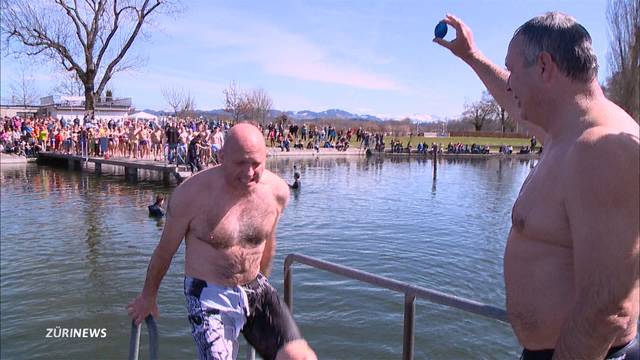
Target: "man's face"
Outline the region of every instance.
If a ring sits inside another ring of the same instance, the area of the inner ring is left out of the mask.
[[[226,144],[221,154],[222,167],[227,183],[233,187],[238,189],[245,190],[251,189],[258,184],[264,171],[266,158],[266,148],[252,144],[246,144],[242,145],[234,144]]]
[[[534,108],[535,104],[535,86],[537,80],[534,75],[537,68],[536,63],[532,66],[525,66],[523,40],[519,37],[515,37],[510,43],[505,61],[507,68],[510,72],[510,74],[507,85],[507,91],[515,98],[522,119],[528,120],[528,116]]]

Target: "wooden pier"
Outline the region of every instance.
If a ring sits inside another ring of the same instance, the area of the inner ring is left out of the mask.
[[[139,159],[133,159],[122,157],[113,158],[95,157],[93,156],[85,157],[78,155],[66,154],[54,152],[39,152],[37,161],[42,162],[54,161],[59,162],[66,162],[69,169],[80,170],[89,163],[93,163],[96,175],[102,173],[102,165],[109,165],[123,167],[125,170],[124,175],[127,180],[136,181],[138,178],[138,170],[149,170],[161,173],[163,181],[168,182],[173,176],[179,183],[192,174],[188,171],[180,171],[180,168],[174,164],[168,164],[163,161],[159,161]]]

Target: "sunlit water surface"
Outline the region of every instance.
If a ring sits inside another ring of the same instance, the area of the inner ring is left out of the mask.
[[[504,308],[503,253],[510,222],[510,209],[533,162],[507,159],[440,160],[434,180],[432,161],[412,159],[317,158],[313,159],[270,159],[267,167],[291,182],[295,164],[302,175],[302,189],[294,194],[277,230],[278,245],[271,282],[282,292],[284,256],[295,252]],[[124,182],[117,169],[103,168],[103,175],[32,164],[1,167],[1,359],[126,359],[131,326],[124,307],[142,287],[149,258],[162,233],[163,222],[149,218],[146,207],[157,193],[170,194],[174,187],[164,185],[149,174],[137,183]],[[305,337],[321,359],[399,359],[402,352],[403,316],[403,295],[297,264],[294,269],[294,315]],[[415,359],[504,359],[517,357],[520,348],[508,325],[420,300],[416,304]],[[181,245],[162,284],[159,295],[160,354],[162,359],[195,359],[195,350],[186,316],[182,291],[184,249]],[[105,328],[106,338],[46,338],[47,328]],[[145,345],[140,358],[146,358]]]

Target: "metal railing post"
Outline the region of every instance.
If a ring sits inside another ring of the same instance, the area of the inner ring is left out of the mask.
[[[149,358],[152,360],[157,360],[158,346],[158,342],[157,327],[153,317],[150,314],[145,320],[149,334]],[[129,356],[128,357],[129,360],[138,360],[140,344],[140,339],[141,329],[142,323],[136,326],[132,320],[132,330],[130,338]]]
[[[288,256],[284,262],[284,300],[288,307],[291,314],[293,314],[292,291],[293,291],[292,286],[292,269],[291,265],[292,265],[294,259]]]
[[[416,296],[412,294],[405,293],[404,306],[404,322],[403,345],[403,360],[413,360],[414,355],[415,313],[415,304]]]

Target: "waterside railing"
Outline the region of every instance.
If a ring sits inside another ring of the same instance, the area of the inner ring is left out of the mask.
[[[284,300],[293,314],[292,264],[299,263],[373,285],[405,294],[404,307],[403,354],[402,359],[407,360],[413,359],[414,353],[415,315],[415,302],[417,297],[438,304],[448,306],[503,322],[508,322],[505,310],[471,300],[387,278],[341,265],[294,253],[287,256],[284,262]]]
[[[356,280],[404,294],[404,316],[403,339],[403,360],[412,360],[414,356],[415,318],[415,302],[417,298],[423,299],[434,303],[451,307],[506,323],[508,322],[505,310],[478,302],[384,277],[300,254],[293,254],[286,256],[284,263],[284,300],[293,314],[292,264],[298,263]],[[148,316],[146,322],[149,330],[150,350],[150,359],[157,359],[158,344],[156,326],[152,316]],[[137,326],[132,323],[132,330],[130,342],[129,360],[138,360],[141,324]],[[251,360],[255,359],[255,350],[249,346],[246,353],[246,359]]]

